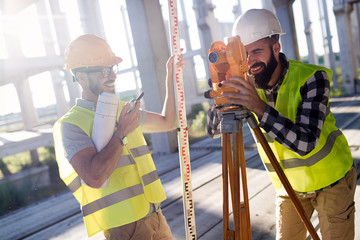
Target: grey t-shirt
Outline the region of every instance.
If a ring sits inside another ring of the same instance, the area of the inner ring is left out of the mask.
[[[61,132],[62,130],[62,138],[65,155],[69,162],[70,162],[73,156],[80,151],[87,148],[92,147],[96,148],[92,140],[82,129],[75,125],[67,122],[63,122]],[[95,111],[96,107],[94,102],[92,102],[82,99],[76,99],[76,106],[80,106],[92,111]],[[141,109],[140,108],[139,115],[139,124],[142,125],[145,120],[147,112]]]

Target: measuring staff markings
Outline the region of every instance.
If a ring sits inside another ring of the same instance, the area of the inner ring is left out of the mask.
[[[184,214],[186,238],[187,240],[192,239],[196,239],[196,235],[195,218],[192,196],[191,171],[189,152],[186,114],[185,105],[185,99],[184,94],[182,70],[180,67],[176,67],[175,74],[176,85],[177,95],[178,117],[178,125],[179,123],[178,134],[179,153],[183,190],[183,198]],[[174,65],[176,66],[181,52],[179,45],[179,38],[177,8],[177,3],[173,0],[169,0],[170,25],[172,49],[175,56],[175,60]]]

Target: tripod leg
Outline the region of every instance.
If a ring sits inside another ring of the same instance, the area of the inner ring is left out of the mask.
[[[320,240],[312,224],[305,214],[305,210],[303,208],[292,187],[280,165],[278,162],[265,138],[258,126],[252,128],[256,136],[268,157],[277,174],[279,178],[290,198],[293,204],[301,219],[305,225],[311,237],[316,240]]]
[[[238,133],[234,133],[234,140],[233,145],[238,147],[236,148],[237,154],[237,161],[240,163],[236,166],[240,171],[242,185],[243,201],[241,201],[239,193],[238,197],[239,197],[238,202],[238,211],[240,227],[239,227],[241,231],[238,232],[241,240],[251,240],[251,231],[250,218],[249,207],[248,192],[247,185],[246,170],[245,155],[243,139],[243,135],[242,128],[240,128]],[[237,180],[240,184],[240,175]],[[240,193],[240,186],[239,187],[239,191]]]
[[[234,212],[236,200],[234,199],[235,191],[235,183],[236,181],[234,179],[234,163],[232,151],[232,147],[231,143],[230,134],[229,135],[228,142],[227,155],[228,153],[227,157],[228,175],[230,183],[230,189],[232,204],[232,208]],[[235,157],[235,153],[234,156],[235,160],[236,159]]]
[[[228,188],[228,168],[229,154],[231,157],[231,149],[230,134],[226,133],[222,135],[222,171],[223,193],[223,238],[224,240],[233,239],[231,236],[229,226],[229,208],[228,203],[229,205]]]
[[[240,240],[240,216],[241,218],[240,209],[240,171],[239,173],[240,167],[240,151],[239,140],[240,136],[238,132],[234,133],[233,134],[233,151],[234,159],[233,157],[234,167],[234,172],[233,170],[234,178],[234,189],[233,194],[232,196],[235,202],[235,205],[233,209],[234,222],[235,234],[235,240]]]

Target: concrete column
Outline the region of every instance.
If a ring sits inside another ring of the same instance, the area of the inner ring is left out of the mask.
[[[100,8],[98,0],[78,0],[78,3],[80,14],[82,25],[84,32],[89,34],[93,34],[106,39],[105,36],[102,19],[100,11]]]
[[[308,49],[308,62],[312,64],[318,64],[318,61],[317,56],[314,50],[314,46],[313,42],[312,33],[311,23],[308,12],[308,7],[307,0],[301,0],[303,16],[304,24],[304,30],[306,37]]]
[[[193,0],[193,7],[197,20],[198,27],[199,31],[199,35],[201,43],[201,56],[203,59],[207,75],[207,79],[211,78],[210,77],[210,72],[208,60],[208,50],[211,46],[214,41],[224,41],[220,35],[218,30],[219,24],[214,15],[213,11],[214,7],[211,3],[211,0]]]
[[[354,37],[354,40],[356,52],[356,64],[357,68],[360,68],[360,2],[359,2],[355,4],[354,3],[355,11],[356,9],[355,14],[357,21],[357,25],[355,31],[356,33]]]
[[[242,13],[242,9],[241,5],[240,0],[238,0],[237,3],[238,4],[233,6],[233,10],[232,11],[234,15],[234,19],[236,20]]]
[[[36,126],[38,122],[37,113],[33,103],[32,95],[28,79],[19,79],[14,82],[19,100],[24,126],[24,130],[30,130],[35,126]]]
[[[32,95],[30,89],[29,83],[27,78],[23,77],[20,73],[16,78],[12,79],[13,84],[14,83],[19,101],[23,123],[24,130],[31,130],[38,122],[37,113],[33,103]],[[12,30],[8,31],[3,31],[7,34],[4,34],[5,43],[7,47],[9,58],[20,58],[18,59],[24,58],[22,50],[19,39],[16,35],[12,35]],[[38,154],[36,149],[30,151],[30,155],[31,159],[33,165],[36,166],[40,164]],[[5,29],[9,27],[10,30],[13,26],[12,23],[13,19],[11,18],[4,22]]]
[[[21,113],[24,125],[24,130],[32,130],[33,127],[37,125],[38,121],[37,113],[33,103],[32,95],[28,79],[18,79],[14,84],[16,88],[17,94],[19,98],[20,107],[21,109]],[[33,166],[38,166],[40,165],[39,156],[36,148],[32,150],[30,150],[30,155],[31,161]]]
[[[338,85],[337,81],[338,77],[336,73],[336,69],[335,58],[332,45],[332,37],[330,29],[327,6],[327,0],[319,0],[318,2],[321,19],[323,15],[323,17],[322,21],[324,21],[324,24],[321,24],[322,28],[323,28],[325,24],[325,29],[322,29],[323,33],[324,41],[325,56],[324,57],[325,63],[325,67],[330,67],[333,71],[332,83],[333,83],[332,87],[335,89],[339,88],[338,87]]]
[[[198,82],[195,70],[195,63],[193,57],[187,54],[193,52],[191,44],[189,33],[189,28],[187,20],[185,8],[184,3],[185,0],[180,0],[181,12],[183,17],[183,21],[179,23],[180,27],[179,26],[180,35],[179,33],[180,38],[184,40],[185,46],[179,46],[187,48],[184,54],[186,61],[186,67],[183,72],[183,77],[185,97],[186,111],[188,113],[190,113],[192,104],[196,102],[196,98],[200,95],[202,96],[204,94],[199,93]],[[178,10],[180,14],[180,9],[178,9]],[[166,31],[169,32],[171,31]]]
[[[66,15],[62,12],[60,10],[59,0],[55,0],[53,1],[49,1],[50,8],[52,13],[55,30],[57,37],[56,42],[58,45],[61,57],[63,56],[67,45],[71,42],[69,28],[68,30],[68,25]],[[75,106],[75,99],[81,96],[81,90],[78,83],[73,82],[72,77],[69,71],[65,71],[61,69],[59,74],[64,78],[68,89],[70,99],[69,106]],[[60,90],[59,87],[63,85],[63,82],[58,79],[57,83],[53,83],[58,90]],[[57,91],[55,89],[55,94]]]
[[[353,9],[352,5],[348,3],[344,0],[334,0],[333,10],[335,14],[336,18],[336,22],[339,40],[340,50],[340,59],[342,71],[343,85],[344,90],[346,94],[355,94],[355,80],[357,76],[356,71],[354,51],[354,45],[352,39],[351,23],[350,18],[350,14]]]
[[[15,82],[15,85],[19,99],[20,106],[21,110],[21,114],[23,119],[24,126],[24,130],[32,130],[33,127],[37,125],[38,122],[37,113],[33,103],[32,95],[30,89],[29,81],[26,79],[19,79],[19,80]],[[39,156],[36,148],[32,150],[30,150],[30,155],[33,167],[34,166],[38,166],[40,165]]]
[[[273,4],[272,1],[266,0],[262,0],[262,6],[263,8],[275,13],[276,12]]]
[[[355,51],[356,57],[355,55],[356,64],[356,68],[359,69],[360,67],[360,1],[358,0],[358,3],[354,4],[354,6],[356,10],[356,14],[357,24],[354,35]],[[360,79],[359,75],[355,75],[355,76],[357,79],[355,81],[356,89],[356,93],[359,93],[360,91]]]
[[[122,21],[123,21],[123,25],[120,27],[123,27],[126,33],[128,33],[130,32],[128,28],[129,27],[127,23],[127,16],[128,16],[126,7],[125,6],[121,6],[120,8]],[[136,80],[138,79],[136,71],[132,71],[133,78],[135,79],[136,94],[138,97],[141,93],[141,86],[139,86],[139,81]],[[125,34],[126,38],[127,47],[128,49],[132,49],[133,45],[132,44],[132,37],[128,35],[130,34]],[[134,54],[129,54],[131,66],[135,66],[136,65],[135,60],[136,62]]]
[[[65,82],[62,76],[60,76],[60,71],[58,70],[53,70],[52,72],[51,70],[52,82],[56,100],[56,105],[58,118],[64,115],[70,108],[65,98],[64,90],[64,86]]]
[[[280,37],[281,40],[282,50],[287,56],[290,59],[300,60],[300,57],[298,47],[294,17],[292,7],[294,0],[272,0],[273,4],[276,10],[276,15],[280,23],[283,30],[286,34]]]
[[[66,101],[62,82],[64,81],[60,75],[60,71],[56,69],[50,70],[54,92],[56,100],[57,115],[60,117],[64,115],[69,109],[68,103]],[[55,45],[55,40],[51,34],[51,27],[47,18],[40,17],[39,20],[42,33],[44,41],[45,51],[48,56],[56,56]],[[38,16],[45,16],[47,15],[47,11],[46,7],[45,2],[41,1],[35,2],[37,8]]]
[[[57,37],[57,42],[61,56],[63,56],[67,46],[71,41],[70,37],[70,33],[68,27],[66,15],[62,12],[60,10],[59,0],[55,0],[53,1],[49,1],[50,8],[52,13],[55,30]],[[72,77],[69,71],[65,71],[61,70],[59,75],[64,78],[67,85],[68,90],[70,99],[69,106],[75,106],[75,99],[81,96],[81,89],[77,83],[73,82]],[[55,92],[60,91],[59,86],[63,84],[58,81],[54,85],[55,89],[56,88]],[[62,92],[62,87],[61,90]]]
[[[158,112],[162,111],[163,102],[165,98],[165,92],[166,62],[170,54],[161,12],[159,1],[155,0],[126,0],[126,4],[128,12],[129,20],[132,32],[138,64],[142,85],[142,89],[145,93],[144,97],[145,109],[151,111]],[[161,133],[151,134],[152,145],[154,153],[166,153],[173,152],[177,149],[176,132],[170,133]]]
[[[20,69],[19,75],[12,80],[16,89],[20,105],[23,122],[24,128],[25,130],[29,130],[38,123],[36,110],[34,106],[29,83],[27,79],[23,77]],[[9,59],[13,58],[14,59],[20,59],[24,58],[20,42],[18,38],[15,34],[12,34],[12,30],[14,26],[12,21],[15,20],[12,18],[4,18],[3,21],[5,31],[4,32],[4,38],[6,46],[8,51]]]

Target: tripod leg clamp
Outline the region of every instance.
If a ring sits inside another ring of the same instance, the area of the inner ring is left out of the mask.
[[[256,122],[255,118],[253,114],[251,114],[247,117],[246,121],[247,120],[249,126],[253,129],[256,129],[254,128],[258,127],[257,120]]]

